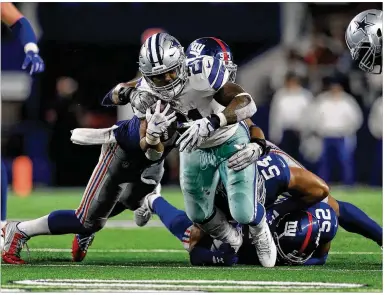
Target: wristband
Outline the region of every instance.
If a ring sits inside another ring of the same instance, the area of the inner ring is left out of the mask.
[[[227,121],[223,113],[219,113],[217,114],[212,114],[206,118],[210,121],[210,122],[214,129],[218,129],[219,128],[227,125]]]
[[[269,153],[271,148],[267,146],[266,141],[265,139],[255,138],[251,138],[250,141],[252,143],[256,143],[261,149],[261,156],[266,155]]]
[[[156,144],[160,143],[160,137],[156,137],[148,133],[146,133],[146,143],[150,145],[158,145]]]
[[[39,50],[38,46],[34,43],[27,43],[24,47],[24,52],[26,53],[30,51],[35,52],[33,53],[38,53],[39,51]]]

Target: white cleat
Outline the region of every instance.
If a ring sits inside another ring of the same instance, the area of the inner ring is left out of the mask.
[[[277,251],[275,243],[265,217],[264,217],[262,221],[259,225],[255,226],[249,226],[250,232],[252,239],[252,244],[255,246],[258,258],[260,262],[263,267],[274,267],[276,262],[277,255]]]
[[[141,227],[146,225],[151,218],[152,217],[152,213],[149,202],[149,196],[154,195],[156,194],[153,192],[144,197],[144,198],[142,206],[135,210],[134,213],[134,219],[137,226]]]

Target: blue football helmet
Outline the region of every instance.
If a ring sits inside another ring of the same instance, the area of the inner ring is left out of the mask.
[[[279,218],[274,227],[272,226],[273,236],[277,249],[279,263],[282,262],[286,264],[302,264],[310,258],[319,245],[319,242],[321,233],[318,219],[313,215],[306,211],[297,211],[299,212],[289,213]]]
[[[233,61],[233,55],[228,45],[223,41],[217,38],[213,37],[204,37],[194,40],[189,46],[186,51],[187,58],[194,58],[198,56],[204,55],[213,57],[218,59],[222,61],[230,73],[229,81],[235,82],[237,69],[237,65]]]

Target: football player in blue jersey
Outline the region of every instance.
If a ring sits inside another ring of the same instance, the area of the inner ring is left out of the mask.
[[[155,107],[153,115],[147,117],[148,122],[153,122],[154,119],[165,121],[162,128],[158,126],[160,134],[159,140],[162,144],[163,154],[149,153],[145,147],[144,142],[139,139],[140,121],[136,116],[129,120],[117,122],[112,128],[98,129],[92,129],[82,128],[73,130],[71,140],[75,143],[84,145],[97,144],[102,145],[100,158],[91,176],[80,204],[77,210],[57,210],[38,219],[20,222],[10,222],[4,227],[5,238],[4,249],[2,253],[3,262],[11,264],[25,264],[24,260],[20,258],[20,253],[25,243],[32,237],[40,235],[57,235],[75,233],[72,252],[74,261],[81,261],[86,254],[86,250],[94,238],[94,234],[104,226],[108,217],[114,216],[126,209],[134,210],[141,206],[141,199],[152,191],[156,191],[164,172],[163,163],[165,157],[174,146],[177,134],[173,129],[165,129],[176,120],[175,113],[167,106],[162,110],[159,102]]]
[[[16,7],[12,3],[2,2],[1,5],[1,21],[5,23],[11,30],[13,35],[17,36],[24,49],[26,55],[24,61],[22,65],[22,69],[28,70],[31,75],[35,73],[39,73],[44,71],[44,63],[42,59],[39,55],[39,49],[37,45],[37,39],[30,23]]]
[[[36,37],[32,27],[28,20],[23,15],[12,3],[2,2],[1,5],[1,21],[10,27],[13,35],[17,36],[24,49],[26,55],[22,65],[22,69],[29,71],[30,75],[44,71],[44,63],[42,59],[39,55],[39,50]],[[7,189],[8,183],[6,167],[2,160],[1,167],[1,228],[5,227],[6,219],[7,195]]]
[[[335,236],[337,229],[337,218],[335,212],[328,204],[320,202],[311,206],[289,212],[288,208],[296,208],[292,203],[296,203],[298,209],[300,203],[298,198],[293,197],[274,202],[281,193],[287,191],[292,191],[294,195],[301,195],[305,193],[304,184],[308,183],[309,191],[322,191],[324,196],[328,196],[328,188],[314,175],[308,174],[305,178],[316,178],[306,180],[292,174],[296,169],[289,168],[284,159],[279,155],[272,152],[257,162],[259,173],[263,176],[264,182],[257,184],[257,190],[266,190],[266,203],[271,205],[267,207],[266,218],[270,226],[277,248],[278,253],[277,264],[305,264],[312,265],[325,263],[329,249],[330,242]],[[260,265],[255,249],[253,245],[254,241],[250,238],[248,228],[238,225],[244,234],[244,241],[237,254],[228,245],[213,239],[202,231],[191,222],[184,211],[177,209],[170,204],[158,193],[152,193],[145,197],[144,205],[149,213],[156,213],[168,230],[182,242],[184,247],[190,254],[190,260],[193,265],[223,265],[230,266],[236,263]],[[228,211],[226,192],[221,185],[217,191],[215,203],[219,211],[226,215],[227,220],[232,219]],[[309,183],[316,183],[313,187]]]
[[[372,240],[382,247],[383,239],[383,231],[382,227],[369,217],[366,213],[356,206],[348,202],[337,200],[330,194],[324,201],[326,203],[334,210],[338,218],[339,225],[347,231],[359,234],[367,238]],[[259,159],[255,155],[259,146],[252,142],[240,148],[241,150],[229,159],[229,165],[235,169],[242,169],[245,165],[258,160]],[[307,171],[302,165],[289,155],[270,142],[266,141],[267,146],[271,151],[280,155],[283,157],[290,167],[295,167]],[[296,203],[292,203],[288,208],[291,209],[299,207]],[[257,128],[263,137],[263,134],[259,128],[251,125],[250,129]]]

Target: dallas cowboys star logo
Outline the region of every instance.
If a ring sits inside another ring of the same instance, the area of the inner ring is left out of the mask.
[[[371,23],[368,23],[366,17],[367,19],[367,14],[360,22],[356,21],[355,20],[356,27],[356,31],[353,33],[355,33],[360,30],[366,35],[367,34],[366,29],[366,28],[375,24]]]

